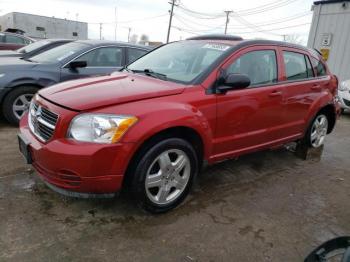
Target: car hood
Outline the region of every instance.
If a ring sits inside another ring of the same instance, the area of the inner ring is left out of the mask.
[[[0,57],[19,57],[23,55],[24,54],[19,53],[19,52],[7,50],[5,51],[1,50],[0,53]]]
[[[33,68],[40,64],[32,62],[31,62],[21,59],[18,57],[0,57],[0,73],[3,72],[14,70],[18,70],[23,69]]]
[[[128,73],[121,73],[117,72],[109,76],[87,78],[79,80],[64,82],[39,91],[40,96],[54,103],[71,109],[80,111],[85,110],[113,105],[140,100],[158,97],[178,94],[184,91],[185,86],[180,84],[161,80],[143,75]]]

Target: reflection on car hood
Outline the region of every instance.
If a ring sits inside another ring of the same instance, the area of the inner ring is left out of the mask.
[[[32,68],[37,66],[38,64],[21,59],[17,57],[0,57],[0,72],[4,72],[8,70],[16,70],[24,68]]]
[[[83,79],[61,83],[39,91],[39,95],[56,104],[75,110],[85,110],[128,102],[152,98],[178,94],[184,91],[185,86],[180,84],[164,81],[146,76],[124,72],[122,73],[115,73],[109,76],[87,78]]]
[[[0,53],[0,57],[14,57],[18,56],[19,57],[23,55],[24,54],[19,53],[19,52],[7,50],[5,51],[6,50],[1,50]]]

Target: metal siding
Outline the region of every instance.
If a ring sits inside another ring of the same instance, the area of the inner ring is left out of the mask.
[[[349,68],[350,62],[350,50],[349,46],[350,36],[350,8],[349,4],[345,10],[342,6],[342,3],[333,3],[335,4],[318,5],[313,7],[314,9],[312,24],[308,41],[308,46],[312,48],[320,49],[322,48],[321,44],[322,34],[327,33],[332,33],[332,38],[330,47],[325,47],[330,49],[330,54],[327,62],[332,72],[338,76],[341,81],[343,80],[350,79],[350,72]],[[318,18],[318,12],[321,12]]]

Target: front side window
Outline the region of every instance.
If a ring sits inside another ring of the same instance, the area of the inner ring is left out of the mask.
[[[227,73],[236,74],[244,74],[248,76],[251,81],[251,85],[261,85],[266,84],[273,83],[277,82],[277,68],[276,55],[275,51],[271,50],[261,50],[257,51],[248,52],[240,57],[232,64],[227,68]]]
[[[8,43],[19,44],[21,45],[25,43],[23,39],[19,37],[10,35],[7,35],[6,38],[6,42]]]
[[[312,57],[312,62],[315,72],[316,70],[317,76],[325,76],[326,74],[326,69],[324,65],[320,60],[313,58]]]
[[[232,46],[220,43],[207,43],[200,41],[182,41],[168,44],[161,47],[135,61],[135,62],[127,67],[135,72],[141,72],[146,69],[166,76],[166,79],[170,81],[178,82],[187,84],[193,81],[208,69],[214,62],[218,60],[220,56],[225,55]]]
[[[102,47],[104,48],[99,48],[91,51],[83,55],[76,59],[76,60],[81,61],[86,61],[87,63],[87,67],[118,67],[122,66],[123,51],[122,48],[114,47]]]
[[[285,51],[283,51],[283,56],[285,67],[286,76],[287,80],[291,80],[306,79],[306,78],[311,77],[311,75],[309,76],[309,71],[307,67],[306,60],[307,62],[305,55],[300,53]]]

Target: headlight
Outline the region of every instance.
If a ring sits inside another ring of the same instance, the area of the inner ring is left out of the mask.
[[[68,131],[68,137],[72,138],[78,141],[90,142],[101,143],[114,143],[118,142],[125,133],[131,126],[137,122],[137,118],[132,116],[115,115],[105,114],[81,114],[74,118],[71,123],[70,127]]]
[[[0,73],[0,78],[4,77],[5,75],[3,72],[1,75]]]
[[[339,91],[350,91],[350,80],[345,81],[341,82],[341,83],[339,87]]]

